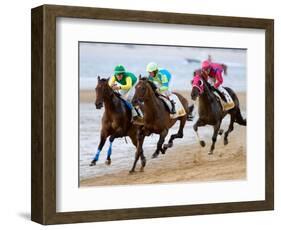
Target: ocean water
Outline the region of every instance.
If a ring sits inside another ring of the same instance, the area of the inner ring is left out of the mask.
[[[141,75],[146,76],[146,66],[149,62],[154,61],[161,67],[170,71],[172,75],[172,79],[170,83],[171,89],[184,90],[190,90],[191,88],[190,82],[192,78],[194,70],[200,68],[200,63],[209,56],[210,54],[214,62],[223,63],[228,66],[228,75],[224,77],[224,85],[230,87],[237,92],[246,90],[247,84],[246,76],[247,72],[246,65],[247,51],[240,49],[225,49],[186,47],[153,46],[133,45],[107,44],[93,43],[80,43],[79,55],[80,61],[80,71],[79,75],[80,83],[80,89],[94,89],[97,81],[97,76],[108,78],[108,77],[112,76],[114,67],[119,64],[124,65],[127,70],[134,73],[137,76]]]

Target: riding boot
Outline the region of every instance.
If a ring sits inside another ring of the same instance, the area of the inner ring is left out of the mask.
[[[171,110],[171,114],[176,114],[175,106],[175,102],[172,100],[170,100],[172,106]]]
[[[132,109],[132,123],[136,125],[143,125],[143,115],[141,110],[137,107],[133,108]]]

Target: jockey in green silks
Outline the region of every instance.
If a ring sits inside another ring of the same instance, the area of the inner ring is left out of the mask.
[[[169,85],[171,78],[171,73],[167,70],[162,68],[158,68],[158,66],[156,63],[152,62],[148,64],[146,69],[149,74],[149,76],[148,80],[152,82],[156,85],[157,89],[157,92],[162,96],[167,99],[171,102],[171,114],[175,114],[176,113],[175,108],[175,104],[174,102],[170,97],[172,94],[170,90],[169,89]]]
[[[137,81],[137,78],[133,73],[126,71],[123,65],[117,65],[114,70],[114,74],[110,79],[108,84],[113,90],[118,92],[124,100],[129,108],[131,109],[132,113],[132,117],[134,122],[141,122],[142,114],[141,110],[138,108],[134,108],[131,103],[133,97],[135,92],[135,85]]]

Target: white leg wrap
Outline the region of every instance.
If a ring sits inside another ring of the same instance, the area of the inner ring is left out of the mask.
[[[197,140],[200,144],[200,138],[197,130],[196,132],[195,130]]]

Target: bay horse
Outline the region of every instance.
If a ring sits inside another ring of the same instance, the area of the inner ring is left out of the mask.
[[[192,87],[191,96],[192,100],[196,100],[199,96],[199,107],[198,109],[199,117],[193,127],[199,142],[202,147],[205,147],[205,142],[199,138],[198,127],[208,125],[212,125],[214,129],[212,139],[212,144],[210,149],[209,154],[213,154],[215,148],[215,144],[217,139],[217,134],[222,135],[223,131],[220,129],[221,123],[223,118],[228,114],[230,115],[230,123],[228,129],[224,135],[224,145],[228,145],[228,137],[229,133],[233,131],[234,127],[234,122],[238,123],[239,125],[246,126],[246,120],[242,117],[239,104],[239,100],[237,96],[231,88],[223,87],[226,89],[233,100],[235,105],[233,108],[225,112],[219,100],[215,94],[214,94],[212,86],[210,85],[200,71],[196,70],[194,74],[192,82]]]
[[[153,133],[159,134],[159,139],[157,144],[157,148],[153,154],[151,158],[156,158],[160,152],[164,155],[167,149],[173,146],[173,140],[177,138],[183,138],[183,129],[188,118],[193,109],[193,106],[188,107],[188,101],[184,97],[177,93],[175,93],[178,97],[182,104],[185,110],[186,115],[173,119],[170,117],[170,113],[166,107],[163,101],[158,97],[159,95],[156,91],[156,86],[150,81],[147,78],[139,76],[139,80],[135,88],[135,93],[132,102],[134,106],[142,106],[144,116],[143,117],[144,125],[139,127],[137,135],[137,150],[134,163],[132,168],[130,172],[134,172],[138,160],[141,156],[142,165],[145,158],[143,151],[143,144],[145,137]],[[163,145],[169,129],[175,124],[178,119],[180,122],[180,124],[178,132],[170,137],[167,145]]]
[[[109,137],[110,144],[109,148],[107,152],[107,157],[106,164],[110,165],[111,163],[112,144],[115,138],[117,138],[129,136],[129,137],[134,145],[137,146],[137,137],[136,139],[137,131],[137,127],[131,123],[131,110],[125,105],[124,100],[120,98],[117,93],[115,93],[108,83],[108,79],[101,79],[98,75],[98,80],[97,85],[95,89],[96,93],[96,99],[95,101],[96,109],[101,109],[104,103],[105,110],[102,117],[102,126],[100,134],[100,140],[97,151],[90,165],[91,166],[95,165],[99,158],[100,153],[105,143],[107,138]]]

